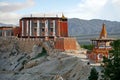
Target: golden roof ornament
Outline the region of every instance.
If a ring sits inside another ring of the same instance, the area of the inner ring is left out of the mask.
[[[66,19],[66,18],[62,12],[62,19]]]

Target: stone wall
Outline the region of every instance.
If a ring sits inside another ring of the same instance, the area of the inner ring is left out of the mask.
[[[42,40],[35,38],[37,39],[33,38],[17,38],[17,42],[21,51],[29,53],[32,52],[32,49],[34,45],[41,45],[42,44]]]
[[[55,42],[55,49],[62,50],[60,51],[72,50],[76,50],[77,49],[76,40],[75,38],[65,37],[60,37],[62,38],[57,38]]]
[[[47,53],[51,53],[51,52],[54,48],[54,41],[50,40],[52,41],[43,41],[42,39],[36,38],[24,38],[10,37],[0,37],[0,51],[11,51],[14,47],[16,49],[17,48],[20,52],[24,53],[28,53],[28,54],[33,52],[33,48],[36,44],[38,47],[44,47],[46,49]]]

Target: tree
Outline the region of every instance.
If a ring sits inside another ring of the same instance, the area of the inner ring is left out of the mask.
[[[91,69],[90,76],[89,75],[88,80],[97,80],[98,78],[98,73],[94,67]]]
[[[113,48],[113,50],[109,52],[111,53],[110,58],[105,58],[104,56],[103,61],[104,65],[102,73],[104,74],[102,76],[103,80],[120,80],[120,40],[117,40],[115,41],[111,44]]]

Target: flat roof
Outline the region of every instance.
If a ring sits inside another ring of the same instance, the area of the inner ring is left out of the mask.
[[[62,17],[24,17],[19,20],[26,19],[63,19]],[[67,20],[67,18],[64,18],[65,19],[63,20]]]
[[[117,39],[111,38],[102,38],[104,39],[97,38],[93,38],[95,39],[91,39],[91,41],[113,41]]]
[[[0,28],[13,28],[13,26],[3,26],[1,27]]]

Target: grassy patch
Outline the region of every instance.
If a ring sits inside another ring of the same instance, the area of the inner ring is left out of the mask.
[[[45,48],[42,48],[42,52],[41,53],[37,53],[39,54],[35,57],[30,60],[36,59],[40,57],[48,55],[47,54],[47,50],[46,52]]]
[[[93,49],[93,45],[81,45],[81,47],[86,49],[91,50]]]

